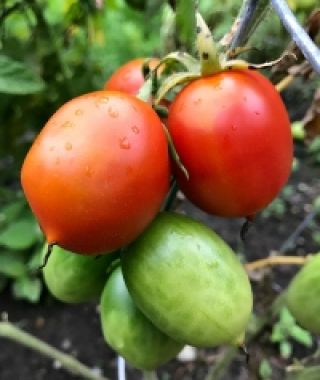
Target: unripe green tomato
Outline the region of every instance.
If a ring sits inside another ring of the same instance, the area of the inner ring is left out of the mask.
[[[287,305],[290,311],[297,321],[301,325],[308,330],[314,333],[320,334],[320,254],[318,254],[309,260],[297,274],[293,279],[289,285],[287,293]]]
[[[252,308],[252,293],[247,274],[232,250],[221,238],[206,226],[185,216],[172,213],[161,213],[138,239],[128,247],[121,257],[124,277],[129,291],[137,305],[150,320],[161,330],[172,338],[190,345],[200,347],[210,347],[226,343],[235,344],[239,337],[245,330]]]
[[[56,298],[65,303],[77,303],[86,302],[92,299],[99,297],[103,289],[107,276],[107,269],[116,256],[116,253],[101,256],[97,258],[92,256],[86,256],[73,253],[57,246],[54,246],[52,253],[43,271],[44,280],[51,294]]]
[[[176,356],[178,352],[182,349],[183,345],[171,339],[155,327],[142,313],[135,305],[128,291],[124,282],[122,272],[119,266],[111,275],[106,284],[102,294],[101,303],[101,320],[103,333],[106,341],[110,346],[136,368],[148,370],[154,369]]]

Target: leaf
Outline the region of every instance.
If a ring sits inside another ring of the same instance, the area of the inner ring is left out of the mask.
[[[21,199],[11,202],[0,209],[0,226],[3,224],[8,224],[18,216],[24,207],[26,203],[24,202],[26,201]]]
[[[35,303],[39,301],[41,295],[42,285],[41,281],[37,278],[32,278],[25,276],[16,280],[13,285],[12,289],[14,297],[18,299],[24,299],[29,301],[33,303]]]
[[[296,323],[294,318],[288,309],[289,308],[283,307],[280,312],[280,324],[289,331],[292,327],[296,325]]]
[[[291,337],[295,339],[298,342],[308,347],[311,347],[313,343],[312,335],[306,330],[297,325],[296,325],[290,329],[290,333]]]
[[[259,375],[261,379],[266,380],[271,378],[272,374],[272,368],[269,363],[268,360],[264,359],[263,359],[260,364],[259,369]]]
[[[282,328],[280,324],[278,323],[273,326],[273,328],[271,338],[271,342],[280,342],[284,339],[286,338],[286,334],[284,333]]]
[[[287,359],[291,356],[292,352],[292,346],[290,342],[286,340],[285,340],[280,343],[280,354],[282,358]]]
[[[11,224],[5,229],[0,233],[0,244],[10,249],[16,250],[25,249],[31,247],[39,238],[39,231],[38,227],[36,223],[33,219],[29,218],[25,218]]]
[[[28,268],[30,271],[34,271],[38,269],[41,265],[42,263],[43,247],[40,248],[38,247],[31,256],[29,261],[28,262]],[[45,248],[46,249],[47,249],[46,245]]]
[[[0,273],[9,277],[18,277],[23,276],[26,272],[26,266],[24,257],[20,254],[18,254],[15,252],[4,252],[0,253]]]
[[[35,93],[44,90],[44,83],[42,79],[28,66],[22,62],[16,61],[9,57],[5,55],[0,54],[0,92],[8,94],[15,94],[19,95]]]
[[[195,16],[195,0],[176,0],[176,32],[179,40],[185,47],[190,53],[193,49],[195,40],[196,21]]]

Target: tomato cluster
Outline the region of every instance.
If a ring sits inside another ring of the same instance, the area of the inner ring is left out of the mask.
[[[57,245],[44,271],[44,279],[53,295],[64,302],[84,302],[101,295],[101,323],[105,339],[115,350],[138,368],[149,369],[154,368],[175,356],[185,344],[201,347],[241,343],[252,308],[252,292],[246,272],[231,248],[209,228],[190,218],[170,212],[159,212],[169,189],[169,181],[175,179],[187,198],[208,213],[228,217],[247,217],[255,214],[273,200],[289,176],[292,160],[292,141],[288,116],[280,97],[271,83],[259,73],[251,70],[231,70],[200,78],[186,85],[169,104],[168,126],[164,126],[150,103],[135,97],[146,80],[143,75],[144,58],[126,63],[107,80],[104,90],[80,96],[63,105],[49,120],[33,144],[22,167],[21,182],[28,201],[50,245]],[[169,161],[167,133],[180,160]],[[149,60],[150,70],[159,64],[159,60]],[[91,256],[104,255],[99,261]],[[181,163],[186,170],[181,172]]]

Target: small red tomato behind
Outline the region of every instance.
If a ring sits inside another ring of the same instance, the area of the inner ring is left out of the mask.
[[[65,104],[50,118],[31,148],[24,162],[21,175],[23,188],[30,205],[46,236],[48,243],[56,242],[59,246],[77,253],[94,254],[113,251],[131,242],[143,231],[159,210],[168,189],[169,177],[169,163],[166,138],[159,118],[148,104],[132,96],[118,92],[104,91],[96,91],[76,98]]]
[[[176,149],[190,176],[189,180],[176,168],[177,180],[182,190],[191,201],[206,212],[220,216],[237,217],[252,215],[262,209],[274,199],[286,182],[291,170],[293,155],[293,145],[288,115],[280,96],[272,84],[262,75],[252,70],[230,70],[196,80],[185,87],[174,100],[169,111],[168,126]]]
[[[142,70],[145,62],[147,58],[139,58],[132,60],[123,65],[114,72],[105,84],[104,89],[109,90],[114,90],[124,92],[132,95],[136,95],[144,83],[144,78]],[[151,69],[155,68],[160,61],[156,58],[152,58],[149,62],[149,68]]]

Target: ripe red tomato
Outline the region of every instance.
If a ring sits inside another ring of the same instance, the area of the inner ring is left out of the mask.
[[[148,104],[130,95],[111,91],[98,91],[75,98],[61,107],[49,120],[29,151],[22,168],[21,178],[24,191],[32,209],[45,233],[48,243],[55,242],[63,248],[79,253],[94,254],[113,251],[129,243],[141,233],[157,213],[168,189],[169,177],[169,163],[166,138],[159,118]]]
[[[185,87],[174,100],[169,111],[168,126],[176,149],[191,178],[188,181],[179,169],[175,169],[178,182],[182,190],[191,201],[206,212],[222,216],[236,217],[253,215],[272,201],[286,182],[291,170],[293,154],[293,146],[289,118],[283,102],[274,87],[263,75],[251,70],[234,70],[223,72],[196,80]]]
[[[123,65],[115,71],[104,85],[104,89],[109,90],[114,90],[129,93],[127,94],[135,95],[137,94],[144,82],[144,76],[143,78],[142,68],[146,58],[139,58],[130,61]],[[159,62],[159,59],[156,58],[152,58],[149,62],[150,69],[154,69]]]

